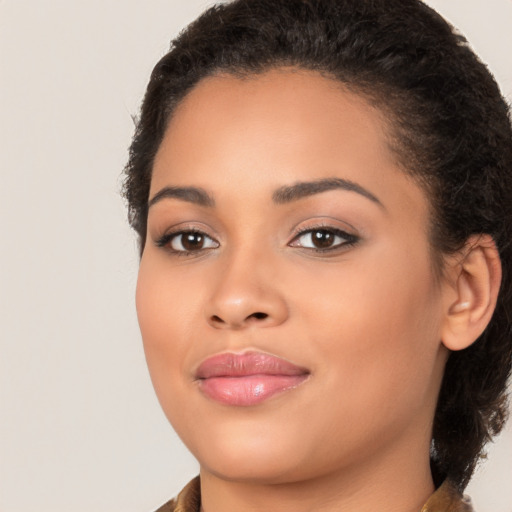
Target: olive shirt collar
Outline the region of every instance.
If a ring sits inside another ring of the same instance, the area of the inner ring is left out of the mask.
[[[421,512],[474,512],[470,500],[462,495],[451,482],[445,481],[431,496],[421,510]],[[155,512],[200,512],[200,490],[199,477],[196,477],[182,490],[178,497],[166,503]]]

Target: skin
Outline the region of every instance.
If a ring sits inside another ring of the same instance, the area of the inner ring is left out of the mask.
[[[197,204],[191,197],[161,197],[149,207],[147,243],[142,257],[137,290],[137,311],[153,385],[167,417],[201,465],[202,506],[206,512],[231,510],[318,511],[418,511],[434,489],[429,468],[429,448],[435,405],[448,352],[441,340],[449,329],[447,319],[459,297],[456,279],[439,279],[432,265],[428,234],[429,204],[424,192],[402,172],[387,142],[388,128],[380,111],[334,82],[312,72],[278,69],[244,80],[225,75],[204,79],[180,104],[169,125],[154,162],[150,199],[166,187],[202,187],[216,205]],[[308,369],[310,375],[303,384],[249,408],[218,404],[201,393],[193,373],[205,358],[228,351],[238,352],[255,350],[275,355]],[[333,178],[356,183],[377,198],[377,202],[356,191],[332,189],[280,204],[271,199],[279,187]],[[316,252],[307,233],[297,237],[298,230],[342,230],[358,240],[353,244],[336,237],[335,250]],[[156,243],[167,233],[192,229],[206,235],[204,248],[182,253],[179,235],[162,247]]]

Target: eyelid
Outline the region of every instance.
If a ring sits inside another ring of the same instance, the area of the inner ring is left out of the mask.
[[[152,230],[148,230],[148,232],[152,233],[152,238],[155,244],[161,239],[168,236],[188,232],[192,232],[206,235],[208,237],[218,241],[220,236],[217,231],[208,223],[197,220],[186,220],[174,222],[165,221],[163,218],[161,223],[155,223]]]
[[[361,238],[361,231],[351,224],[345,221],[342,221],[334,217],[326,216],[314,217],[304,221],[298,222],[292,230],[291,238],[309,231],[320,230],[327,230],[338,231],[356,237]]]

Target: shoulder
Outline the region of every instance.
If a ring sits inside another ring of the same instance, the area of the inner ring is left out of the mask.
[[[454,484],[449,481],[445,481],[434,493],[429,499],[420,512],[475,512],[472,506],[469,498],[461,494]]]
[[[176,508],[176,499],[171,499],[166,503],[158,508],[155,512],[175,512]]]
[[[155,512],[200,512],[200,484],[199,477],[196,477],[186,485],[176,498],[174,498],[167,502],[156,510]]]
[[[177,512],[176,505],[177,507],[177,499],[173,498],[158,508],[155,512]]]

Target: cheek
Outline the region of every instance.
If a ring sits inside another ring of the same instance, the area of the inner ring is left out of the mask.
[[[308,333],[320,361],[330,361],[330,365],[323,365],[318,371],[330,371],[330,381],[353,391],[354,407],[367,400],[379,408],[379,397],[396,393],[414,400],[428,389],[439,347],[441,318],[440,298],[425,250],[415,251],[384,251],[368,260],[349,261],[337,267],[329,266],[313,278],[306,272],[301,280],[302,290],[297,289],[295,309],[302,311],[301,328]],[[313,302],[308,297],[316,297]],[[412,387],[406,383],[416,383]]]
[[[156,345],[160,344],[177,346],[184,341],[184,337],[189,334],[191,322],[198,315],[198,305],[202,301],[201,293],[200,280],[191,281],[184,272],[176,271],[170,272],[164,257],[148,256],[147,258],[143,257],[139,270],[136,294],[136,306],[139,323],[143,336],[144,343],[150,345]]]
[[[186,359],[192,335],[190,326],[196,313],[191,306],[197,299],[197,290],[192,286],[188,287],[172,278],[168,271],[154,259],[150,260],[143,257],[139,271],[136,294],[136,305],[138,319],[143,341],[145,354],[152,381],[158,397],[163,406],[172,396],[170,390],[181,385],[186,366]]]

